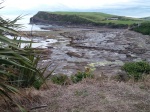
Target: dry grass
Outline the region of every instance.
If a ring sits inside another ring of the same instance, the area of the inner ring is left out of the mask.
[[[101,77],[103,78],[89,79],[83,80],[82,82],[75,84],[74,84],[67,86],[61,86],[53,84],[50,82],[48,82],[49,89],[45,86],[40,90],[35,90],[31,88],[32,89],[23,90],[24,97],[20,97],[18,101],[18,97],[14,98],[21,104],[25,106],[29,111],[34,112],[150,112],[150,78],[148,77],[147,77],[145,82],[142,81],[137,83],[129,82],[125,83],[123,82],[119,82],[112,80],[106,80],[108,79]],[[1,110],[4,112],[9,112],[4,104],[2,102],[0,103],[4,105],[2,106],[1,104]],[[16,109],[15,112],[17,111]]]

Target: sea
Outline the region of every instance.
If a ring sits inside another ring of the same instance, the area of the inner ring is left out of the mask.
[[[30,24],[30,18],[34,15],[27,15],[29,16],[24,16],[21,20],[17,21],[16,24],[20,24],[22,27],[21,29],[17,29],[17,30],[22,31],[31,31],[32,29],[32,32],[39,31],[51,31],[49,30],[45,30],[40,28],[43,27],[54,27],[51,25],[40,25]],[[38,36],[33,38],[21,37],[17,39],[19,39],[27,41],[31,41],[33,42],[31,46],[33,48],[48,48],[49,45],[53,43],[55,43],[58,41],[55,39],[46,39],[43,37],[38,37]],[[2,18],[11,19],[9,20],[14,20],[17,16],[18,15],[6,15]],[[21,48],[25,48],[23,47],[30,45],[27,43],[22,43],[21,46]],[[8,35],[7,36],[8,38],[12,39],[15,37]]]
[[[20,24],[21,26],[22,27],[18,30],[25,31],[32,31],[30,30],[35,31],[47,31],[49,30],[40,29],[43,27],[51,27],[51,25],[45,25],[47,26],[43,25],[40,25],[30,24],[30,18],[34,15],[24,15],[26,16],[22,16],[22,18],[16,22],[16,24]],[[17,17],[19,16],[17,15],[4,15],[3,18],[13,20]]]

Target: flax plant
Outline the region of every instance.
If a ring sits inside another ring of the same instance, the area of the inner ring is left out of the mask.
[[[2,19],[4,18],[0,17],[0,97],[6,101],[8,100],[8,99],[14,103],[23,111],[23,109],[18,104],[13,101],[12,94],[17,94],[19,93],[18,88],[22,88],[34,86],[37,90],[38,89],[42,86],[41,85],[45,83],[45,82],[49,75],[51,75],[52,72],[50,72],[47,76],[47,77],[44,77],[44,73],[46,70],[48,66],[43,68],[38,68],[38,64],[40,59],[40,55],[37,55],[36,51],[33,49],[31,47],[32,42],[23,41],[19,39],[16,38],[21,35],[16,31],[19,27],[20,29],[20,25],[15,23],[22,18],[19,15],[16,19],[12,20],[6,19]],[[25,48],[21,48],[20,45],[22,43],[30,43],[30,45],[29,46]],[[13,39],[8,38],[8,34],[9,35],[16,37]]]

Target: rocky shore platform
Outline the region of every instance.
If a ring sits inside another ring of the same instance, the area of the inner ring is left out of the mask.
[[[49,69],[51,69],[57,66],[56,71],[55,69],[54,74],[62,74],[71,75],[77,72],[78,71],[83,71],[85,67],[89,67],[90,68],[95,69],[95,74],[102,74],[113,75],[117,74],[121,67],[125,62],[146,60],[146,61],[150,62],[150,36],[137,33],[133,31],[129,31],[128,29],[119,29],[97,28],[73,28],[69,27],[69,28],[60,27],[58,28],[52,28],[48,31],[37,31],[33,32],[34,38],[39,37],[47,39],[56,39],[57,41],[58,42],[48,44],[47,48],[46,49],[52,52],[46,53],[47,57],[46,58],[42,60],[41,65],[43,66],[49,63],[52,63]]]

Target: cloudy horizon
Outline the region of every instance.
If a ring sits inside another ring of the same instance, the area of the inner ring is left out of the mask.
[[[119,15],[123,16],[138,17],[145,17],[150,16],[150,0],[120,0],[122,1],[118,0],[94,0],[90,1],[84,0],[78,0],[74,1],[66,0],[44,0],[40,1],[34,0],[27,0],[23,1],[19,0],[5,0],[3,4],[0,5],[5,7],[4,8],[0,10],[0,14],[5,15],[15,15],[26,14],[33,15],[37,13],[39,11],[81,11],[98,12],[102,12],[106,13]],[[1,1],[3,0],[0,0]]]

